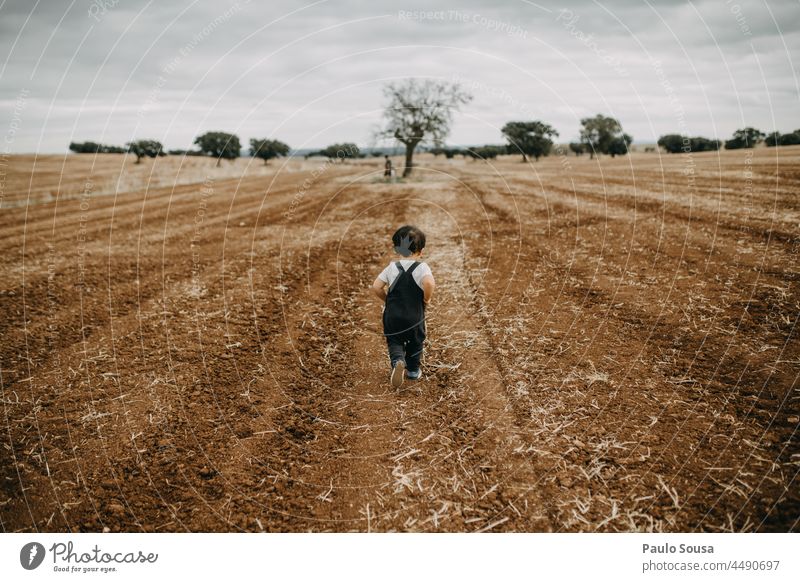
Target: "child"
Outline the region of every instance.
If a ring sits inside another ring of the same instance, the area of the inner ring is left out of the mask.
[[[426,241],[425,233],[413,226],[407,225],[398,229],[392,237],[395,252],[403,258],[389,264],[374,281],[372,288],[376,295],[385,301],[383,316],[383,328],[387,343],[392,368],[390,380],[393,387],[401,387],[405,375],[410,379],[420,379],[420,363],[425,335],[425,308],[430,302],[436,285],[429,266],[420,260]]]
[[[385,165],[384,178],[388,180],[393,176],[393,167],[392,162],[388,155],[385,155]]]

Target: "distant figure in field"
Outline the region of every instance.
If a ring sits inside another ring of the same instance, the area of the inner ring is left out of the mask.
[[[425,319],[425,308],[430,303],[435,287],[435,283],[430,267],[420,260],[426,241],[425,235],[419,228],[405,224],[392,235],[392,243],[399,260],[393,261],[378,275],[372,286],[373,292],[385,302],[383,313],[383,328],[387,343],[391,367],[390,381],[393,387],[397,388],[401,386],[405,377],[414,380],[421,378],[420,362],[423,350],[423,343],[426,336]]]
[[[394,170],[392,162],[388,155],[385,155],[385,165],[384,176],[387,181],[391,180],[394,176]]]

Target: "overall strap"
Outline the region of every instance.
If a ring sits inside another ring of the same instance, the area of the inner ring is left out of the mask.
[[[403,268],[401,262],[397,261],[395,264],[399,272],[398,275],[389,287],[387,293],[390,293],[394,289],[401,278],[406,272]]]
[[[408,269],[406,272],[407,272],[407,274],[411,275],[416,268],[420,265],[420,262],[415,261]]]

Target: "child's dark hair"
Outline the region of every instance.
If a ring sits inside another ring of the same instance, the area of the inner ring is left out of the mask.
[[[406,257],[411,255],[424,249],[426,242],[426,235],[418,228],[411,225],[404,225],[393,234],[392,239],[395,251],[399,254]]]

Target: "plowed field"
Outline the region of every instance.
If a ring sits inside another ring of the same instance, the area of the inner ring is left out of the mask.
[[[384,183],[381,159],[329,164],[321,159],[235,163],[170,157],[136,164],[122,156],[11,156],[6,162],[0,210],[0,418],[0,521],[4,531],[792,531],[800,529],[799,343],[796,325],[800,307],[800,146],[692,155],[634,154],[627,158],[550,157],[528,165],[512,157],[491,163],[421,156],[410,180]],[[427,233],[425,256],[437,280],[437,293],[429,310],[422,380],[391,389],[378,301],[368,287],[390,259],[390,233],[409,222]]]

